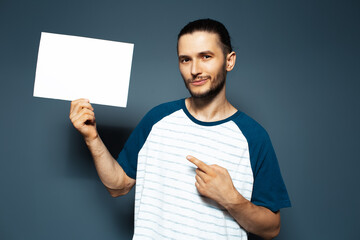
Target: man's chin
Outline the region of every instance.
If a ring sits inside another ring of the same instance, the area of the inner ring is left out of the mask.
[[[209,100],[214,98],[215,97],[219,94],[221,90],[224,86],[222,83],[221,85],[220,85],[213,89],[208,89],[204,91],[192,91],[188,88],[190,95],[195,99]]]
[[[191,91],[189,90],[190,95],[194,98],[197,99],[206,99],[210,97],[211,97],[212,94],[210,94],[210,91],[202,92],[197,92]]]
[[[191,88],[187,83],[186,86],[191,96],[195,99],[201,99],[205,100],[207,99],[211,99],[217,96],[225,86],[225,80],[223,80],[217,85],[212,88],[204,89],[206,88],[198,89]],[[195,91],[196,90],[198,91]]]

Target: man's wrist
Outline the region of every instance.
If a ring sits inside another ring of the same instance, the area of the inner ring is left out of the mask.
[[[225,209],[230,212],[231,210],[236,209],[240,209],[238,208],[242,206],[244,207],[250,202],[242,196],[235,188],[234,190],[229,196],[224,204],[222,204]]]
[[[84,137],[85,142],[88,147],[92,146],[93,145],[100,140],[100,138],[98,134],[94,135],[96,136],[86,137]]]

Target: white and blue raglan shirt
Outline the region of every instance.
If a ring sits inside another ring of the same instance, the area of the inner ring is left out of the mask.
[[[290,201],[284,184],[281,175],[276,156],[269,137],[265,130],[256,122],[245,114],[239,111],[227,119],[214,122],[203,122],[196,119],[187,111],[184,99],[176,101],[160,105],[152,109],[141,121],[130,136],[118,157],[118,161],[128,176],[136,180],[134,231],[134,239],[197,239],[217,239],[247,239],[247,233],[225,209],[210,199],[200,195],[195,186],[195,166],[186,159],[186,155],[191,155],[210,165],[216,164],[227,169],[238,192],[244,197],[259,206],[263,206],[275,212],[282,208],[290,206]]]

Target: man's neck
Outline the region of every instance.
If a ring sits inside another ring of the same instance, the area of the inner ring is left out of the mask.
[[[228,100],[227,101],[225,94],[225,90],[216,96],[212,98],[195,98],[191,97],[186,99],[185,103],[187,109],[191,115],[200,121],[206,122],[210,122],[219,121],[227,118],[233,115],[237,110],[236,108],[232,106]]]

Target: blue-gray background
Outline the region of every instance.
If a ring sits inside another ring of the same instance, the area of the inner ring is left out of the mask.
[[[176,54],[176,38],[178,32],[188,21],[208,17],[222,21],[229,29],[237,55],[236,69],[227,77],[228,97],[232,103],[262,124],[268,131],[272,139],[293,206],[282,211],[282,231],[278,239],[357,239],[360,209],[359,178],[360,114],[359,79],[360,5],[358,1],[187,1],[131,1],[108,0],[98,1],[0,0],[0,96],[1,100],[0,167],[0,239],[131,239],[133,228],[133,213],[134,191],[124,197],[114,199],[109,196],[98,179],[89,154],[79,134],[72,127],[68,117],[70,102],[32,97],[40,35],[42,31],[135,43],[135,45],[127,109],[95,105],[99,131],[113,155],[117,156],[126,138],[142,117],[150,108],[160,103],[188,96],[178,70]]]

